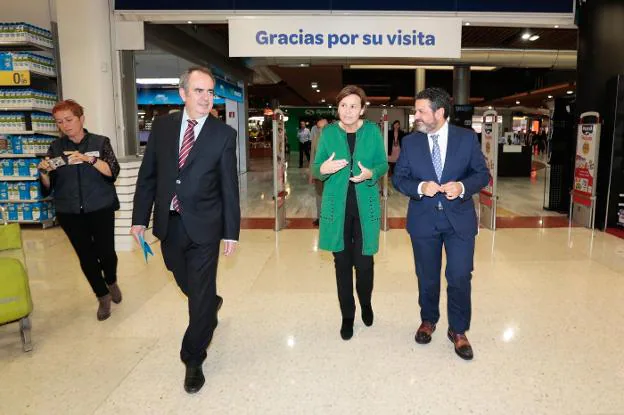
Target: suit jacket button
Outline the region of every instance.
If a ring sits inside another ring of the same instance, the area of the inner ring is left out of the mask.
[[[177,185],[181,184],[181,180],[177,179],[176,180],[176,184],[179,184]]]

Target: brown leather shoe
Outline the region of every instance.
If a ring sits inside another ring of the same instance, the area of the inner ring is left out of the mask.
[[[111,301],[112,299],[110,293],[102,297],[98,297],[99,306],[97,312],[97,320],[101,321],[105,320],[110,317],[111,313]]]
[[[454,344],[454,348],[457,355],[461,358],[465,360],[473,360],[473,350],[465,334],[458,334],[449,329],[447,335],[450,341]]]
[[[418,344],[426,344],[430,343],[432,339],[431,335],[436,330],[436,325],[432,323],[427,321],[423,321],[418,329],[416,333],[415,340]]]
[[[117,283],[108,286],[109,291],[112,298],[112,303],[113,301],[116,305],[117,304],[121,303],[122,299],[122,294],[119,287]]]

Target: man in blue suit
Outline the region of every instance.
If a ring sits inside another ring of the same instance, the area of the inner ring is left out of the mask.
[[[447,263],[446,269],[449,325],[448,338],[453,342],[455,351],[462,359],[469,360],[473,358],[473,351],[465,333],[470,328],[471,312],[471,279],[476,234],[478,225],[472,196],[477,193],[488,183],[489,173],[475,133],[471,130],[448,124],[451,98],[446,91],[436,88],[427,88],[416,95],[415,108],[415,127],[419,131],[404,137],[402,149],[392,179],[396,189],[410,198],[407,219],[407,230],[411,237],[419,288],[419,302],[422,322],[415,336],[416,343],[429,344],[439,318],[440,277],[443,245],[446,251]]]

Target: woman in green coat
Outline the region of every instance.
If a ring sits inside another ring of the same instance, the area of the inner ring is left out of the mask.
[[[335,265],[339,301],[342,315],[341,336],[345,341],[352,337],[356,305],[353,296],[353,267],[356,271],[356,288],[360,304],[363,323],[368,326],[372,325],[374,316],[371,303],[374,274],[373,255],[378,251],[381,213],[378,181],[388,170],[387,158],[382,136],[377,124],[360,119],[365,110],[366,96],[361,88],[351,85],[345,87],[336,97],[339,121],[324,128],[320,140],[312,168],[313,175],[324,182],[320,218],[319,248],[333,252]]]

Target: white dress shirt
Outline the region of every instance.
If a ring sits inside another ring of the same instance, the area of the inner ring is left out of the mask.
[[[188,121],[190,118],[187,113],[185,108],[183,112],[182,122],[181,124],[179,140],[179,152],[181,149],[185,132],[188,125]],[[196,142],[202,129],[204,124],[208,117],[207,115],[200,118],[194,120],[198,122],[194,127],[194,138]],[[173,200],[170,205],[170,210],[174,210],[173,205]],[[237,242],[236,240],[224,239],[224,241]]]
[[[179,136],[178,150],[181,150],[185,132],[188,125],[188,120],[191,119],[188,115],[186,109],[184,109],[182,119],[180,131]],[[197,123],[194,127],[193,132],[194,130],[194,138],[196,141],[198,137],[205,122],[209,115],[196,119]],[[174,210],[173,200],[170,205],[170,210]]]
[[[432,135],[437,135],[438,137],[437,141],[440,149],[440,153],[442,169],[444,170],[446,156],[447,152],[448,145],[448,141],[449,125],[447,120],[443,125],[438,131],[427,134],[430,152],[432,155],[433,149],[433,142]],[[425,182],[421,182],[418,187],[418,192],[422,197],[422,187]],[[462,192],[459,197],[464,197],[465,189],[463,183],[459,182],[462,187]]]

